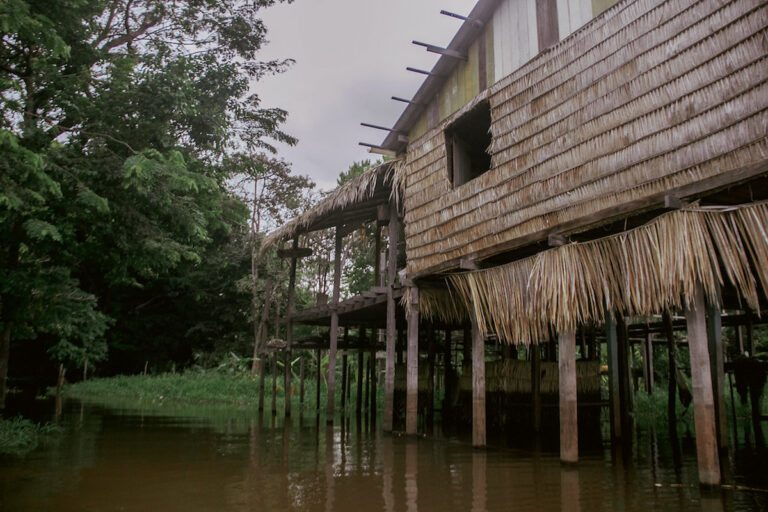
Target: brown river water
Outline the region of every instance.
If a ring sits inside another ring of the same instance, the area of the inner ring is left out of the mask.
[[[498,446],[474,451],[463,436],[446,435],[436,428],[434,434],[414,439],[381,433],[379,425],[337,420],[332,427],[314,416],[284,420],[233,411],[153,413],[72,402],[66,402],[59,422],[65,431],[58,439],[23,457],[0,457],[0,510],[17,512],[174,511],[286,511],[290,510],[355,512],[392,511],[611,511],[704,510],[709,511],[768,510],[768,457],[750,447],[731,451],[724,461],[725,489],[703,490],[698,487],[693,440],[683,438],[675,451],[669,439],[652,432],[639,432],[632,447],[620,451],[605,443],[583,453],[581,463],[572,467],[561,466],[556,450],[539,448],[533,439],[517,438],[516,448]]]

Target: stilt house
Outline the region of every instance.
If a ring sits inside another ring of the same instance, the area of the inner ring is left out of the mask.
[[[620,437],[626,387],[627,342],[633,336],[663,333],[665,325],[687,330],[700,478],[707,485],[721,482],[717,447],[728,441],[723,400],[723,351],[719,328],[722,322],[759,321],[768,285],[768,4],[752,0],[479,0],[446,48],[425,45],[441,56],[377,150],[395,156],[273,235],[273,242],[321,227],[337,226],[337,250],[345,232],[368,220],[390,228],[387,278],[366,296],[339,304],[337,275],[334,296],[329,305],[294,315],[295,321],[321,317],[331,327],[327,347],[336,350],[340,319],[386,329],[384,429],[392,429],[398,325],[407,327],[406,432],[417,432],[419,348],[429,352],[428,325],[449,331],[443,338],[451,365],[450,331],[469,327],[465,345],[471,388],[474,445],[486,443],[486,347],[496,343],[526,347],[533,407],[541,390],[541,357],[548,358],[556,375],[562,460],[578,460],[577,377],[579,363],[598,360],[585,332],[599,331],[609,354],[613,434]],[[401,223],[406,266],[396,265]]]

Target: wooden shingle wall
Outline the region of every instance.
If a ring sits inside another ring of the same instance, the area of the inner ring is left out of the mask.
[[[620,2],[548,51],[540,54],[491,87],[489,95],[492,111],[492,170],[453,190],[447,178],[443,130],[471,104],[409,144],[405,195],[408,272],[416,276],[453,266],[462,257],[491,254],[514,247],[514,241],[592,216],[620,205],[768,161],[768,4],[757,0],[714,1],[668,0],[637,0]]]

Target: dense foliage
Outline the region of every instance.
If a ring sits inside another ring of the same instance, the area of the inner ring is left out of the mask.
[[[210,350],[218,343],[249,345],[252,290],[247,286],[253,237],[248,224],[252,196],[236,194],[237,178],[263,176],[276,162],[266,155],[276,142],[296,142],[279,128],[287,112],[262,107],[250,86],[264,74],[282,71],[289,61],[260,62],[256,57],[267,33],[259,14],[275,0],[199,0],[180,2],[156,0],[6,0],[0,4],[0,186],[0,386],[4,391],[12,344],[19,372],[61,361],[74,368],[109,358],[107,370],[120,371],[142,367],[145,360],[160,362],[190,358],[195,350]],[[299,205],[270,205],[270,214]],[[298,189],[312,184],[305,179],[294,182]],[[290,175],[290,168],[281,166],[282,177]]]

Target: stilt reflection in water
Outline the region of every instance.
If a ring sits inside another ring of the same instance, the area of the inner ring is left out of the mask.
[[[579,470],[575,467],[563,467],[560,474],[561,508],[561,512],[581,512],[579,476]]]
[[[406,445],[405,450],[405,480],[406,512],[418,512],[418,441],[414,440],[409,440]]]
[[[485,512],[487,509],[487,455],[485,451],[475,451],[472,455],[472,512]]]

